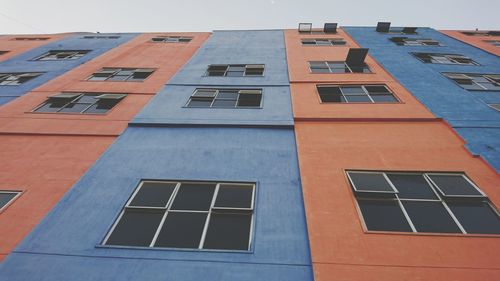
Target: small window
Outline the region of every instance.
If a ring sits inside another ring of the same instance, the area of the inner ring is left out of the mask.
[[[500,234],[500,218],[496,209],[482,192],[463,173],[378,172],[374,171],[346,171],[349,179],[365,224],[368,230],[377,231],[440,233],[487,234]]]
[[[121,36],[111,35],[86,35],[88,36],[83,36],[82,39],[119,39],[120,37]]]
[[[310,33],[312,30],[312,23],[299,23],[298,31],[301,33]]]
[[[91,81],[117,81],[138,82],[142,82],[151,75],[154,71],[154,69],[149,69],[127,68],[105,68],[93,74],[86,80]]]
[[[42,104],[36,108],[33,112],[58,113],[69,113],[92,114],[105,114],[123,99],[127,95],[123,94],[118,94],[86,93],[62,93],[50,97]]]
[[[2,211],[18,197],[21,193],[20,191],[12,191],[0,190],[0,212]]]
[[[0,51],[0,55],[3,55],[9,52],[10,51]]]
[[[500,103],[491,103],[493,104],[488,104],[488,106],[489,106],[497,111],[499,111],[500,113]]]
[[[28,81],[41,75],[43,73],[0,73],[0,86],[8,85],[9,86],[14,86],[22,84]]]
[[[22,41],[43,41],[51,39],[48,37],[17,37],[11,40]]]
[[[74,60],[78,59],[82,57],[86,54],[90,52],[89,50],[52,50],[32,60],[44,61],[57,60]]]
[[[226,76],[233,77],[254,76],[263,76],[264,70],[264,64],[249,64],[247,65],[209,65],[206,75],[209,76]]]
[[[443,46],[438,41],[431,39],[416,38],[400,37],[393,37],[389,39],[397,45],[402,46]]]
[[[423,53],[413,53],[414,56],[420,60],[425,63],[440,64],[449,64],[472,65],[479,65],[478,63],[474,61],[470,58],[460,55],[454,54],[443,54]]]
[[[151,42],[174,43],[186,43],[190,42],[193,38],[194,37],[176,36],[157,36],[159,37],[153,37],[151,40]]]
[[[326,85],[318,85],[317,88],[320,98],[323,103],[398,103],[398,101],[389,89],[384,85],[346,85],[342,86]]]
[[[415,27],[401,27],[391,28],[391,22],[378,22],[376,29],[376,31],[381,33],[398,34],[417,34],[416,30],[418,29]]]
[[[443,73],[443,75],[457,83],[458,85],[467,90],[474,91],[500,91],[500,74],[483,74],[453,73]]]
[[[470,36],[500,36],[500,31],[464,31],[463,34]]]
[[[254,202],[255,185],[243,183],[191,182],[149,181],[142,181],[125,207],[107,236],[103,244],[108,245],[165,248],[180,248],[248,251],[250,249]]]
[[[317,38],[315,39],[302,39],[301,41],[302,45],[309,46],[344,46],[346,45],[346,41],[340,38]]]
[[[324,24],[324,28],[323,30],[325,34],[332,34],[337,33],[337,23],[326,23]]]
[[[370,69],[366,64],[360,65],[356,65],[352,66],[347,64],[346,62],[324,61],[310,61],[309,66],[312,73],[335,73],[339,74],[348,73],[371,73]]]
[[[187,103],[187,107],[196,107],[229,108],[261,108],[262,93],[262,89],[215,89],[197,88]]]
[[[486,40],[484,41],[494,46],[499,47],[500,47],[500,40]]]

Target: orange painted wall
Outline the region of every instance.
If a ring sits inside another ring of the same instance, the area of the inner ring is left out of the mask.
[[[7,60],[17,55],[25,52],[35,48],[61,39],[67,36],[72,34],[70,33],[66,33],[62,34],[54,34],[30,35],[8,35],[0,36],[0,51],[8,51],[8,52],[0,56],[0,62]],[[31,37],[47,37],[50,39],[46,40],[27,41],[21,40],[14,40],[14,38],[28,38]]]
[[[189,59],[208,37],[209,33],[180,33],[166,34],[160,35],[172,35],[195,36],[189,44],[150,43],[150,38],[160,34],[142,34],[128,42],[98,57],[35,89],[31,92],[3,106],[0,110],[0,184],[0,190],[22,190],[23,194],[19,197],[0,214],[0,261],[4,258],[45,215],[57,202],[61,197],[84,173],[99,157],[121,132],[126,128],[128,123],[139,111]],[[127,97],[105,115],[58,114],[50,113],[36,113],[30,112],[48,97],[62,91],[128,93]],[[103,67],[157,68],[155,72],[143,82],[92,82],[84,80]]]
[[[490,43],[484,41],[491,40],[498,40],[498,37],[486,36],[469,36],[462,33],[462,31],[446,30],[440,30],[439,32],[466,43],[481,49],[495,55],[500,56],[500,48],[495,46]]]

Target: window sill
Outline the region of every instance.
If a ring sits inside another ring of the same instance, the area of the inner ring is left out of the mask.
[[[181,252],[185,252],[208,253],[222,253],[245,254],[252,254],[254,253],[253,249],[247,251],[243,250],[228,250],[206,249],[202,249],[180,248],[173,248],[151,247],[145,247],[129,246],[125,246],[105,245],[99,244],[94,247],[97,248],[103,249],[130,250],[147,250],[160,251]]]
[[[424,236],[450,237],[465,238],[496,238],[500,238],[500,234],[473,234],[451,233],[439,233],[411,232],[407,232],[385,231],[379,231],[365,230],[364,233],[367,234],[376,234],[391,235]]]

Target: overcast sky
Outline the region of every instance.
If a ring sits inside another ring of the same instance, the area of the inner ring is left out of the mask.
[[[171,31],[208,31],[224,29],[259,29],[296,28],[299,22],[311,22],[319,28],[325,22],[337,22],[341,25],[375,26],[377,21],[391,21],[394,26],[428,26],[440,29],[475,29],[500,30],[500,0],[342,0],[216,0],[0,0],[0,34],[29,33],[52,33],[81,31],[96,32],[148,32]]]

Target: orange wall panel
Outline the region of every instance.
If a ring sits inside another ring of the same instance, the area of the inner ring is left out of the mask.
[[[0,56],[0,62],[7,60],[17,55],[41,46],[61,39],[67,36],[72,34],[70,33],[66,33],[64,34],[52,34],[32,35],[28,36],[24,35],[8,35],[0,36],[0,51],[8,51],[8,52]],[[31,37],[47,37],[50,39],[44,40],[13,40],[16,38],[28,38]]]
[[[484,41],[493,40],[498,40],[498,37],[486,36],[469,36],[462,33],[462,31],[442,30],[438,32],[440,32],[451,37],[471,45],[481,49],[485,51],[495,55],[500,56],[500,48],[489,43]]]

